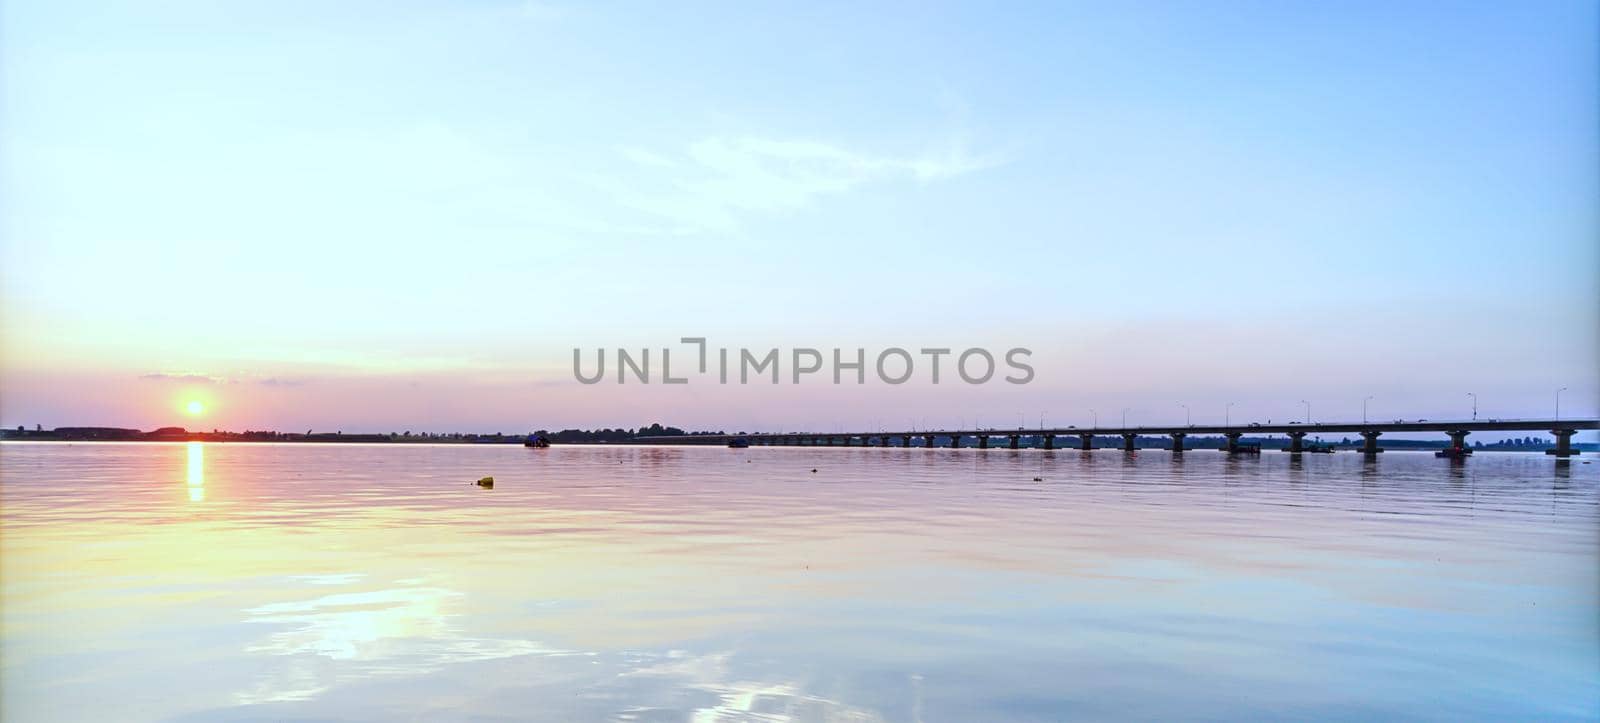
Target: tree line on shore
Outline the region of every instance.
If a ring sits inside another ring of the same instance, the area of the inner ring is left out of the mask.
[[[327,431],[284,432],[269,430],[248,430],[237,432],[214,429],[208,432],[177,427],[165,427],[147,432],[130,428],[75,426],[46,430],[37,425],[31,430],[21,426],[0,431],[0,439],[52,441],[220,441],[265,442],[345,442],[456,443],[521,443],[529,436],[524,433],[443,433],[433,432],[345,433],[341,430]],[[572,444],[627,443],[639,437],[683,436],[723,434],[719,431],[689,431],[676,427],[654,423],[636,428],[566,429],[554,432],[542,429],[530,433],[536,437],[543,437],[551,442]]]

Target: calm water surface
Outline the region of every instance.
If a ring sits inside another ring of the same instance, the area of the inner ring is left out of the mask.
[[[859,449],[299,445],[17,444],[0,445],[0,685],[0,716],[7,720],[438,720],[977,721],[1091,719],[1595,719],[1600,709],[1600,465],[1486,452],[1460,465],[1419,453],[1389,452],[1371,464],[1352,454],[1228,459],[1219,454]],[[497,478],[492,491],[470,484],[485,474]]]

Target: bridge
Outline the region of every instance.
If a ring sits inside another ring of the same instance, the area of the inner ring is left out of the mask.
[[[1466,437],[1473,432],[1528,431],[1546,432],[1554,436],[1557,443],[1545,453],[1565,458],[1581,453],[1572,447],[1571,438],[1578,431],[1600,429],[1600,419],[1532,419],[1432,420],[1420,419],[1415,421],[1263,424],[1088,427],[1002,429],[998,428],[859,432],[804,432],[640,437],[633,441],[650,444],[720,444],[743,438],[752,445],[869,446],[889,446],[933,448],[942,446],[956,449],[972,438],[978,449],[989,449],[993,439],[1011,449],[1018,449],[1023,438],[1037,438],[1046,450],[1056,449],[1056,438],[1075,439],[1079,450],[1093,450],[1095,437],[1121,437],[1123,450],[1131,452],[1140,436],[1168,436],[1174,453],[1184,451],[1184,439],[1191,435],[1221,435],[1227,442],[1220,450],[1235,454],[1247,450],[1238,443],[1243,436],[1282,434],[1289,438],[1288,453],[1305,453],[1304,437],[1319,434],[1359,434],[1363,439],[1361,453],[1372,455],[1383,452],[1378,440],[1385,433],[1431,432],[1448,434],[1453,450],[1467,450]]]

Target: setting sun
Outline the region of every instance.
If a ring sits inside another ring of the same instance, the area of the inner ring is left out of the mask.
[[[185,405],[185,409],[189,415],[200,415],[204,410],[204,405],[199,400],[191,400]]]

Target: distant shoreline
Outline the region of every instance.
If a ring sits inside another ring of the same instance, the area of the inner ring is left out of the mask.
[[[501,433],[483,434],[460,433],[440,434],[345,434],[341,432],[290,433],[267,431],[228,432],[224,431],[201,432],[172,427],[146,432],[137,429],[105,427],[61,427],[50,430],[0,429],[0,441],[155,443],[207,442],[212,443],[395,444],[414,444],[521,445],[530,435]],[[648,446],[723,445],[723,439],[695,439],[722,434],[717,432],[685,432],[669,435],[673,441],[634,441],[634,432],[619,429],[593,432],[569,430],[552,434],[541,430],[530,434],[548,437],[552,444],[580,446],[612,446],[631,445]],[[1531,444],[1509,441],[1471,445],[1473,450],[1542,453],[1549,446],[1541,440]],[[1386,449],[1434,450],[1448,448],[1450,441],[1385,438],[1383,444]],[[1290,441],[1281,437],[1242,437],[1239,442],[1260,445],[1262,449],[1286,449]],[[1136,440],[1137,449],[1165,450],[1170,443],[1164,435],[1143,435]],[[1186,441],[1187,448],[1199,450],[1220,448],[1225,442],[1224,438],[1195,436]],[[1361,448],[1361,440],[1340,439],[1323,442],[1334,449],[1353,450]],[[1120,436],[1095,437],[1096,448],[1121,447]],[[1600,451],[1600,443],[1573,443],[1573,448],[1584,451]],[[1024,441],[1020,448],[1038,448],[1035,444]],[[659,439],[659,427],[649,430]],[[594,438],[606,433],[611,438]]]
[[[241,432],[214,430],[208,432],[175,427],[163,427],[148,432],[133,428],[77,426],[30,430],[23,427],[0,429],[0,440],[21,441],[112,442],[257,442],[424,444],[522,444],[531,437],[541,437],[558,444],[608,444],[631,443],[634,437],[651,436],[689,439],[698,436],[723,434],[719,432],[687,432],[677,428],[653,424],[635,429],[565,430],[554,432],[539,430],[523,433],[400,433],[378,434],[366,433],[346,434],[341,431],[296,433],[267,430],[248,430]]]

